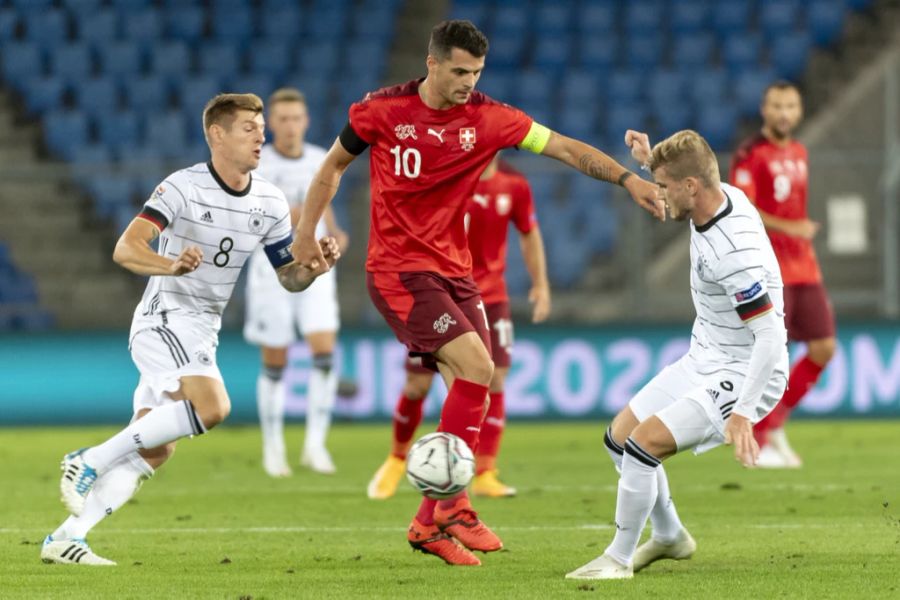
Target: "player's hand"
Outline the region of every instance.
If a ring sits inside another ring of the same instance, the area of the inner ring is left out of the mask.
[[[346,231],[340,228],[336,228],[333,230],[329,231],[329,234],[337,241],[338,247],[341,252],[345,251],[349,245],[349,236]]]
[[[749,419],[738,414],[732,413],[725,423],[725,443],[728,445],[734,444],[735,459],[741,463],[744,467],[752,467],[756,465],[759,453],[759,447],[753,435],[752,424]]]
[[[812,240],[818,232],[821,227],[820,223],[806,219],[803,219],[796,221],[792,229],[791,236],[807,240]]]
[[[291,253],[296,263],[317,275],[325,272],[330,268],[324,255],[323,248],[313,237],[306,237],[298,236],[291,245]]]
[[[649,164],[652,153],[648,134],[632,130],[627,130],[625,136],[625,144],[630,148],[632,157],[641,165],[645,165]]]
[[[533,304],[532,323],[538,323],[545,321],[549,315],[551,307],[551,297],[548,285],[538,285],[532,287],[529,293],[528,298],[529,302]]]
[[[179,255],[173,262],[170,268],[171,275],[176,276],[180,276],[195,271],[202,264],[203,254],[202,250],[196,246],[189,246],[181,251]]]
[[[319,241],[323,256],[329,269],[334,265],[341,256],[341,250],[339,242],[335,237],[322,237]]]
[[[660,192],[659,186],[635,175],[625,179],[624,186],[636,203],[647,211],[652,215],[661,221],[666,221],[666,204]]]

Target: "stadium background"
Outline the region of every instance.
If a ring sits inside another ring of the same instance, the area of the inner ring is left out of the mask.
[[[702,132],[718,152],[724,173],[736,142],[759,127],[757,113],[761,89],[777,77],[797,81],[805,95],[807,117],[799,137],[810,147],[810,215],[825,224],[815,244],[838,317],[840,351],[800,413],[810,416],[900,416],[900,300],[897,203],[900,186],[900,4],[895,0],[472,1],[344,0],[0,0],[0,382],[0,425],[126,421],[136,374],[126,350],[127,327],[144,282],[112,264],[114,239],[165,174],[208,157],[199,117],[205,101],[219,91],[253,91],[264,97],[281,85],[295,85],[307,94],[312,122],[307,140],[328,147],[345,121],[347,106],[369,90],[422,75],[429,26],[447,17],[470,18],[488,34],[491,46],[480,90],[522,108],[553,129],[585,139],[628,164],[621,138],[626,128],[645,129],[655,139],[687,126]],[[683,224],[653,222],[616,189],[571,172],[557,163],[507,152],[505,156],[526,173],[532,185],[546,242],[555,305],[549,326],[527,327],[527,274],[513,242],[508,276],[518,320],[517,349],[507,397],[510,417],[600,419],[616,411],[641,384],[684,349],[692,312],[687,286],[687,230]],[[349,419],[388,418],[402,381],[402,350],[384,329],[364,290],[363,263],[368,222],[368,161],[356,161],[335,203],[338,218],[351,234],[351,247],[338,269],[342,313],[341,362],[344,374],[359,381],[361,393],[338,404],[338,413]],[[257,353],[239,337],[244,305],[239,292],[226,312],[219,358],[238,421],[254,421]],[[302,345],[292,349],[290,414],[302,416],[307,356]],[[437,391],[428,410],[436,411]]]

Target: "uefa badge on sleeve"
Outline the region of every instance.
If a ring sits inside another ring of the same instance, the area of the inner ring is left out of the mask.
[[[459,140],[462,150],[466,152],[473,151],[476,140],[476,129],[473,127],[467,127],[459,129]]]

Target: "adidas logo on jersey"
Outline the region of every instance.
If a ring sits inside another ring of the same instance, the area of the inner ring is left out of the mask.
[[[206,211],[200,218],[200,221],[207,223],[213,223],[213,219],[210,211]]]

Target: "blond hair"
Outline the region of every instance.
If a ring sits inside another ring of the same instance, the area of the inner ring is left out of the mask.
[[[259,114],[263,112],[263,103],[260,97],[251,93],[241,94],[227,93],[217,95],[207,102],[203,112],[203,119],[204,133],[206,134],[212,125],[219,125],[229,130],[236,117],[237,112],[244,110]]]
[[[676,180],[681,180],[687,177],[695,177],[701,180],[706,188],[712,188],[720,182],[720,177],[717,159],[706,140],[695,131],[691,130],[682,130],[672,135],[654,146],[650,162],[651,172],[664,166],[668,175]]]
[[[283,87],[274,91],[268,98],[268,104],[270,108],[274,105],[281,102],[297,102],[306,105],[306,99],[304,94],[299,89],[291,87]]]

